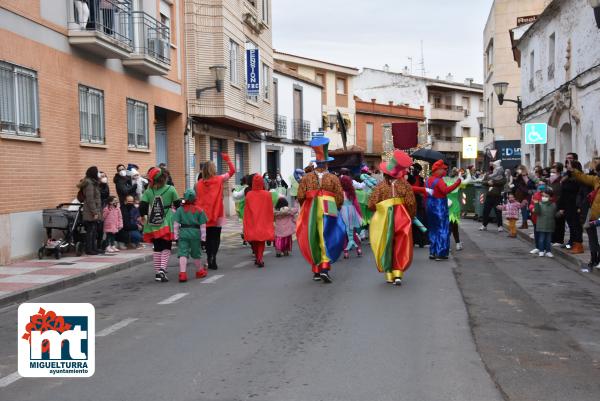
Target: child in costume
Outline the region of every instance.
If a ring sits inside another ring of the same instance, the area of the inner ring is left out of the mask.
[[[432,195],[427,197],[427,209],[426,207],[430,248],[430,259],[434,259],[437,261],[448,259],[450,247],[450,235],[448,202],[447,196],[461,185],[461,180],[459,177],[451,186],[447,186],[444,180],[448,168],[442,160],[437,160],[432,167],[432,175],[427,181],[426,188],[433,191]]]
[[[413,253],[412,220],[416,214],[416,199],[411,187],[404,178],[412,162],[411,158],[403,151],[395,150],[392,159],[388,162],[381,163],[380,169],[384,174],[384,179],[373,191],[369,200],[369,208],[375,212],[370,225],[370,233],[371,245],[375,258],[378,271],[385,272],[387,282],[398,286],[402,285],[403,274],[411,266]]]
[[[121,251],[116,246],[116,235],[123,227],[123,221],[118,199],[114,196],[109,196],[107,200],[107,204],[103,210],[103,230],[106,235],[107,244],[106,253],[112,253]]]
[[[150,185],[143,194],[140,205],[140,215],[145,218],[143,233],[144,242],[153,243],[153,261],[155,273],[155,281],[162,282],[168,282],[167,272],[168,262],[171,254],[172,242],[174,238],[173,217],[173,207],[179,205],[179,197],[174,187],[170,185],[166,184],[169,174],[167,170],[159,168],[152,168],[148,174]]]
[[[344,202],[343,193],[339,179],[334,174],[328,173],[328,163],[334,159],[328,155],[329,138],[323,137],[314,137],[309,145],[315,150],[317,168],[304,176],[300,183],[297,196],[298,201],[302,206],[297,224],[296,231],[299,247],[304,257],[312,265],[313,280],[331,283],[332,279],[329,273],[331,266],[339,257],[343,250],[345,238],[345,229],[343,221],[338,216],[338,211]]]
[[[296,217],[298,210],[297,208],[290,208],[285,197],[280,197],[275,207],[274,217],[275,219],[275,237],[276,257],[289,256],[292,249],[293,237],[296,225]]]
[[[517,234],[517,229],[516,224],[522,207],[522,203],[519,203],[516,199],[514,193],[509,193],[507,203],[503,205],[499,205],[496,209],[503,211],[505,217],[508,222],[509,230],[509,237],[516,238]]]
[[[545,256],[553,259],[551,239],[553,233],[555,229],[557,209],[556,205],[552,198],[553,194],[552,189],[548,188],[541,194],[541,201],[534,200],[534,213],[537,217],[536,228],[538,235],[537,242],[538,256],[542,257]]]
[[[248,187],[247,182],[247,175],[241,178],[239,185],[236,185],[232,191],[232,196],[235,203],[235,209],[239,220],[243,225],[243,221],[245,202],[245,194]],[[248,242],[244,239],[243,232],[243,226],[240,234],[242,238],[244,247]]]
[[[356,247],[358,257],[362,256],[362,252],[361,241],[359,235],[362,225],[362,219],[355,189],[353,185],[353,179],[349,176],[345,175],[341,177],[340,182],[344,192],[344,202],[340,211],[340,214],[346,228],[347,244],[344,250],[344,258],[349,259],[349,252]]]
[[[244,237],[251,245],[256,259],[255,263],[259,268],[264,267],[263,255],[266,241],[272,241],[274,238],[274,216],[271,192],[264,190],[264,180],[259,174],[255,174],[252,180],[252,190],[247,193],[244,214]]]
[[[196,274],[196,278],[205,278],[208,272],[201,262],[201,241],[205,241],[206,237],[206,228],[207,218],[205,213],[195,205],[196,194],[194,190],[188,189],[184,195],[184,199],[185,203],[179,207],[175,213],[174,220],[176,236],[178,240],[178,252],[180,272],[179,273],[179,282],[185,282],[188,280],[187,273],[187,266],[188,258],[192,258],[197,269]]]

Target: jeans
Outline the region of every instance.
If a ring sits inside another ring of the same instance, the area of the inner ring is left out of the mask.
[[[220,244],[221,227],[207,227],[206,232],[206,250],[207,258],[209,266],[214,268],[216,265],[216,256],[218,252]]]
[[[548,232],[538,232],[537,245],[537,249],[541,252],[551,252],[552,248],[552,242],[551,244],[552,234],[554,233]]]
[[[493,210],[496,216],[497,222],[498,227],[502,227],[502,213],[495,208],[500,204],[501,200],[501,196],[496,196],[488,194],[485,200],[483,214],[483,226],[487,227],[490,219],[489,219],[491,211]]]
[[[522,222],[522,224],[526,224],[529,218],[529,211],[528,206],[525,206],[521,208]]]

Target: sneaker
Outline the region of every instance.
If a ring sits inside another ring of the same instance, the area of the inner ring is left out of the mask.
[[[202,267],[204,268],[201,268],[197,271],[196,271],[195,275],[197,279],[205,278],[206,277],[208,273],[206,269],[206,267]]]
[[[552,243],[552,247],[560,247],[564,245],[561,243]]]
[[[460,242],[456,244],[456,250],[459,251],[463,250],[463,246],[461,242]]]
[[[481,227],[480,225],[479,231],[487,231],[487,227],[483,225]]]
[[[114,246],[113,247],[113,252],[117,253],[121,251],[119,248],[120,247]]]
[[[580,271],[580,272],[585,273],[589,273],[590,271],[590,269],[588,268],[582,268]]]
[[[118,248],[116,249],[121,250],[127,250],[128,248],[126,244],[124,243],[119,243]]]
[[[106,249],[106,253],[115,253],[116,251],[114,247],[112,246],[108,246]]]
[[[263,261],[259,262],[256,263],[256,264],[258,268],[263,268],[265,265]]]
[[[313,281],[321,281],[321,278],[319,273],[314,273],[313,276]]]
[[[328,272],[324,271],[320,273],[320,276],[324,283],[332,283],[332,281],[333,281]]]
[[[397,286],[401,286],[402,284],[402,279],[400,278],[395,278],[394,282],[393,284]]]
[[[161,269],[160,269],[157,275],[160,276],[160,281],[163,282],[167,282],[169,281],[165,270]]]
[[[536,248],[532,250],[528,253],[532,254],[536,254],[540,252],[537,248]]]
[[[160,282],[162,281],[162,277],[161,273],[157,272],[155,275],[155,281]]]
[[[550,252],[548,252],[544,255],[549,258],[554,258],[554,255]]]
[[[544,257],[545,256],[545,252],[540,251],[538,255],[540,257]]]
[[[178,278],[180,283],[181,282],[186,282],[188,281],[187,272],[180,272]]]
[[[436,256],[434,255],[429,255],[429,259],[431,260],[435,260],[436,258]]]
[[[503,232],[504,231],[503,227],[498,227],[497,231],[499,232]]]

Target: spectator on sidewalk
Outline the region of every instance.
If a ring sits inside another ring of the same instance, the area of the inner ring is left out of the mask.
[[[581,184],[572,176],[572,171],[567,171],[561,182],[561,195],[557,206],[560,215],[563,216],[569,227],[570,238],[568,244],[571,246],[570,253],[575,254],[581,254],[584,252],[583,243],[583,229],[580,217],[580,206],[577,202]],[[567,159],[565,163],[573,169],[582,172],[582,166],[577,160]]]
[[[510,193],[508,195],[508,200],[506,204],[497,206],[497,209],[504,212],[504,217],[507,219],[509,228],[509,237],[516,238],[517,234],[517,230],[516,225],[522,205],[522,204],[517,201],[514,194]]]
[[[99,172],[97,166],[92,166],[87,169],[85,177],[79,182],[78,187],[83,199],[82,218],[86,233],[85,252],[88,255],[96,255],[99,253],[97,240],[98,234],[98,222],[101,218],[102,214],[101,198],[99,186]]]
[[[125,205],[121,209],[123,226],[122,230],[118,233],[117,238],[118,241],[130,247],[139,248],[141,243],[142,237],[141,231],[142,225],[141,217],[138,209],[135,205],[135,201],[133,196],[129,195],[126,199]],[[121,247],[118,249],[126,249],[125,247]]]
[[[99,171],[99,186],[101,202],[101,208],[103,209],[107,206],[110,195],[110,188],[108,184],[108,179],[106,175],[103,171]],[[103,239],[104,235],[103,225],[103,221],[101,218],[98,222],[97,239],[97,249],[104,250],[106,246]]]
[[[534,200],[534,212],[537,218],[536,230],[538,234],[537,247],[539,251],[538,256],[542,257],[545,256],[553,259],[551,237],[555,229],[556,221],[556,205],[553,199],[553,192],[551,188],[547,188],[541,195],[541,201]]]
[[[498,160],[491,163],[492,172],[487,174],[484,178],[483,182],[488,188],[484,204],[483,217],[483,221],[482,226],[478,229],[481,231],[486,231],[490,220],[490,214],[493,210],[497,220],[498,232],[503,231],[502,224],[502,218],[501,213],[496,211],[496,207],[502,202],[502,191],[506,182],[506,179],[504,175],[504,170],[501,165],[501,161]]]
[[[550,170],[548,185],[553,191],[553,200],[557,206],[561,203],[563,170],[563,164],[559,162],[553,164]],[[565,226],[565,218],[564,213],[557,213],[555,225],[555,230],[552,236],[552,246],[564,246]]]
[[[132,183],[131,177],[127,175],[127,171],[123,163],[116,166],[117,172],[114,177],[113,181],[115,185],[120,204],[123,205],[125,202],[125,198],[129,195],[135,196],[137,192],[137,186]]]
[[[103,214],[104,226],[103,230],[106,235],[107,244],[106,253],[112,253],[119,252],[116,242],[117,233],[123,228],[123,223],[121,211],[119,205],[118,199],[111,195],[108,199],[108,204],[103,210]]]
[[[137,199],[141,199],[143,193],[148,184],[148,180],[142,177],[137,169],[133,168],[130,172],[131,176],[131,181],[133,185],[135,185],[136,190],[135,193],[134,197]]]
[[[597,227],[595,223],[600,217],[600,197],[598,196],[598,191],[600,188],[600,163],[595,165],[596,175],[587,175],[582,172],[575,169],[572,164],[568,165],[567,168],[575,179],[582,184],[592,188],[587,200],[589,207],[586,217],[584,227],[588,236],[589,246],[591,255],[591,259],[588,265],[591,268],[600,266],[600,245],[598,241]]]
[[[529,176],[527,166],[521,165],[517,169],[517,175],[514,181],[514,185],[513,192],[517,201],[523,205],[521,209],[522,225],[518,228],[523,229],[528,229],[529,211],[528,206],[531,201],[531,195],[535,192],[536,188],[535,182],[533,178]]]

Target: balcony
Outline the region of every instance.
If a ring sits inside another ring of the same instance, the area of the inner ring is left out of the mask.
[[[436,136],[438,135],[432,137],[433,147],[432,145],[433,150],[444,152],[462,152],[462,137],[442,136]]]
[[[161,23],[151,16],[143,12],[132,12],[132,24],[134,35],[134,51],[127,59],[123,60],[123,65],[147,75],[167,75],[170,69],[170,29],[166,25]]]
[[[462,106],[447,105],[443,104],[435,103],[431,105],[431,115],[430,119],[432,120],[451,121],[456,122],[461,121],[465,119],[465,113]]]
[[[68,38],[70,44],[89,52],[105,58],[128,58],[133,50],[132,29],[132,6],[130,0],[89,0],[87,4],[81,1],[69,0]]]
[[[275,131],[271,132],[271,136],[284,139],[287,138],[287,116],[277,115],[275,117]]]
[[[310,122],[305,120],[299,119],[294,119],[293,124],[293,139],[297,141],[307,142],[310,141],[311,133]]]

